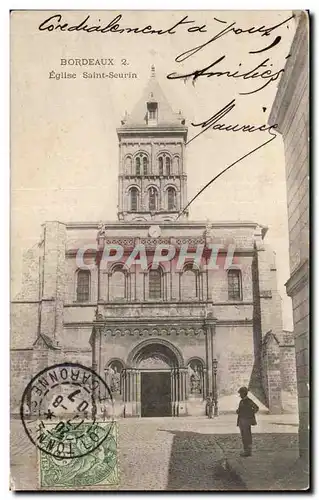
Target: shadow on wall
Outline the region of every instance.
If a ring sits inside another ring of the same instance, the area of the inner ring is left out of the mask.
[[[204,434],[192,432],[161,429],[161,431],[173,434],[173,439],[170,458],[166,491],[180,490],[207,491],[247,491],[246,485],[234,471],[225,467],[225,457],[229,458],[238,457],[242,447],[241,440],[239,434]],[[253,435],[255,453],[264,453],[290,449],[297,452],[298,444],[297,434],[281,433],[257,433]]]
[[[268,407],[267,395],[265,393],[262,377],[262,366],[261,362],[262,350],[262,337],[261,314],[260,297],[259,280],[258,257],[256,247],[252,263],[253,296],[253,331],[254,353],[254,363],[249,384],[249,391],[257,397],[264,405]]]
[[[263,404],[268,407],[268,402],[263,386],[262,381],[262,377],[261,364],[259,356],[254,358],[255,359],[248,387],[249,391]]]

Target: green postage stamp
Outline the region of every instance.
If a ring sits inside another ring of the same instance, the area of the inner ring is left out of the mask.
[[[85,440],[77,439],[77,446],[81,448],[79,453],[75,456],[69,458],[65,456],[58,457],[48,453],[42,449],[38,448],[39,480],[41,489],[70,489],[74,490],[88,487],[91,488],[101,489],[118,486],[119,480],[117,449],[117,423],[114,421],[110,422],[99,422],[98,425],[104,428],[106,437],[98,447],[85,453]],[[89,422],[85,424],[88,428],[93,424]],[[52,423],[52,431],[57,424]]]

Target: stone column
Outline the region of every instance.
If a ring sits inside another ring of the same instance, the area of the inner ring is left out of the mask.
[[[140,200],[138,208],[138,212],[140,212],[144,210],[145,206],[145,200],[143,180],[144,176],[143,166],[143,162],[142,161],[141,168],[141,175],[142,173],[140,180]]]
[[[141,375],[140,370],[137,370],[136,373],[136,414],[137,416],[141,416]]]
[[[143,272],[143,301],[147,300],[146,299],[146,272]]]
[[[132,400],[132,373],[130,368],[128,371],[128,401],[131,402]]]
[[[179,416],[179,408],[181,396],[180,393],[181,387],[180,372],[178,368],[175,371],[175,375],[176,393],[176,416]]]
[[[125,416],[133,416],[134,414],[134,377],[133,370],[131,369],[127,369],[126,372],[126,391],[125,412]]]
[[[183,369],[180,369],[180,401],[184,401],[185,399],[185,388],[184,386],[185,374]]]
[[[120,386],[120,390],[122,398],[122,402],[125,403],[125,369],[123,369],[121,373]]]
[[[172,416],[175,416],[175,370],[174,367],[171,371],[171,400],[172,412]]]
[[[163,187],[163,180],[160,176],[159,183],[160,183],[159,188],[159,192],[158,209],[160,210],[164,209],[164,204]]]
[[[206,358],[207,376],[206,380],[207,386],[207,393],[213,393],[214,386],[213,383],[213,363],[212,363],[214,356],[214,341],[215,331],[216,319],[212,317],[208,317],[205,321],[206,341]],[[213,313],[208,313],[211,314]]]
[[[186,369],[186,378],[185,376],[186,380],[185,382],[186,392],[186,399],[190,398],[189,397],[190,390],[189,377],[188,369],[186,367],[185,371]]]
[[[179,410],[179,416],[188,414],[187,413],[187,402],[186,404],[187,396],[187,390],[186,385],[188,372],[186,368],[181,368],[179,371],[180,375],[180,379]]]
[[[106,294],[108,303],[110,300],[110,281],[111,273],[107,272],[108,273],[105,273],[106,278],[107,276],[107,281],[106,285],[107,289],[107,293]]]
[[[130,269],[127,274],[127,300],[130,301],[132,300],[132,273]]]
[[[171,301],[172,299],[172,284],[173,286],[172,279],[172,260],[170,260],[169,267],[170,265],[170,269],[168,275],[169,286],[168,295],[168,300]]]
[[[208,396],[207,389],[207,370],[205,367],[203,370],[203,399],[204,399]]]
[[[204,272],[206,271],[200,271],[199,274],[199,296],[200,300],[204,300],[204,282],[205,282],[204,278],[206,273]]]
[[[98,327],[97,329],[96,327],[96,341],[95,345],[96,349],[96,372],[102,379],[104,375],[104,372],[102,364],[102,348],[101,344],[102,338],[101,340],[102,334],[102,327]],[[99,399],[103,397],[104,395],[105,394],[101,394],[101,386],[99,383],[99,394],[97,395]]]
[[[165,271],[163,273],[163,297],[164,301],[167,301],[168,299],[168,273],[169,272]]]
[[[212,393],[213,389],[213,384],[212,363],[212,353],[211,332],[211,328],[209,325],[205,325],[205,329],[206,351],[206,364],[207,368],[206,373],[206,382],[207,392],[208,394]]]
[[[121,174],[120,174],[118,178],[119,182],[118,189],[119,193],[118,194],[119,208],[119,212],[122,212],[124,208],[123,203],[124,196],[123,189],[123,178]]]
[[[132,371],[132,414],[135,415],[136,415],[136,395],[137,391],[136,376],[136,371],[134,368]]]

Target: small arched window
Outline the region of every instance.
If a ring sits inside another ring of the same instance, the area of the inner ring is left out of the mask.
[[[139,199],[139,193],[137,188],[133,187],[130,191],[130,199],[131,211],[135,212],[138,211]]]
[[[194,299],[198,298],[198,275],[197,271],[193,269],[192,264],[190,264],[185,266],[182,276],[182,282],[183,298],[186,299]]]
[[[129,155],[127,158],[126,156],[125,162],[125,166],[126,174],[131,174],[132,164],[132,159]]]
[[[86,302],[90,300],[90,272],[87,270],[80,270],[77,274],[77,280],[76,297],[78,302]]]
[[[118,268],[115,268],[111,276],[111,296],[113,300],[121,300],[126,299],[126,276],[121,267],[116,267]]]
[[[177,156],[176,155],[173,159],[173,172],[174,174],[178,174],[179,172],[179,157]]]
[[[141,164],[140,159],[138,156],[136,159],[136,175],[140,175],[141,173]]]
[[[228,271],[228,299],[231,300],[237,300],[235,301],[241,300],[242,296],[241,275],[241,274],[240,270],[232,269]]]
[[[143,159],[143,174],[146,175],[148,174],[148,160],[146,156],[144,156]]]
[[[163,176],[163,157],[159,157],[158,161],[159,169],[159,175],[162,176]]]
[[[160,299],[162,296],[162,274],[160,269],[156,269],[158,270],[150,270],[149,273],[149,298],[152,299]]]
[[[176,208],[176,192],[174,188],[173,187],[169,187],[167,190],[167,206],[168,210],[175,210]]]
[[[166,157],[165,164],[166,162],[166,175],[169,176],[171,171],[171,161],[169,157]]]
[[[152,186],[149,190],[149,210],[152,211],[156,211],[157,209],[157,192],[155,188],[153,187]]]

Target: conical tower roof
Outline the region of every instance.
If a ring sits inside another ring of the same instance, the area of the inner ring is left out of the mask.
[[[144,90],[143,94],[130,115],[126,114],[122,122],[122,127],[125,128],[145,127],[145,126],[149,127],[147,120],[147,103],[156,102],[158,111],[156,127],[185,127],[185,120],[181,114],[181,112],[175,113],[172,109],[157,80],[154,66],[151,67],[151,75],[147,85]]]

